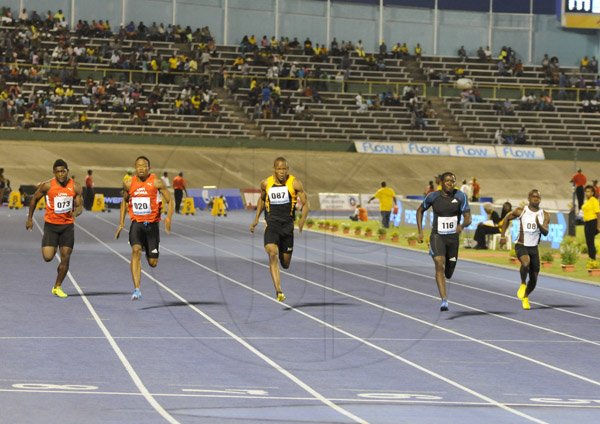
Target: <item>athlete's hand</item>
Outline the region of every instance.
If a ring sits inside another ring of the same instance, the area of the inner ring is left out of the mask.
[[[165,230],[167,234],[170,234],[171,228],[171,226],[172,218],[167,216],[165,219]]]
[[[253,233],[254,233],[254,230],[257,224],[257,222],[252,222],[254,223],[250,224],[250,232]]]
[[[122,230],[123,230],[123,225],[119,225],[115,234],[115,239],[118,239]]]
[[[419,232],[418,235],[418,243],[422,244],[424,240],[424,236],[422,232]]]
[[[33,224],[32,219],[28,218],[26,221],[26,230],[31,231],[33,227]]]
[[[463,229],[462,224],[458,224],[457,227],[456,233],[459,234],[461,233]]]

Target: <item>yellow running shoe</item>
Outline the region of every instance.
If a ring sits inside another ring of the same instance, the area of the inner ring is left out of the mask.
[[[51,293],[56,296],[60,298],[65,298],[69,296],[64,292],[60,286],[56,287],[53,287]]]
[[[285,294],[284,296],[283,292],[278,292],[277,295],[277,300],[280,302],[284,302],[286,299]]]
[[[527,285],[522,283],[519,288],[517,293],[517,297],[520,299],[524,299],[525,298],[525,294],[527,286]]]
[[[522,308],[525,310],[529,310],[531,309],[529,301],[527,297],[524,297],[522,300]]]

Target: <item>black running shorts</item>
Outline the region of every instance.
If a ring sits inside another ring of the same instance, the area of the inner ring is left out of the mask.
[[[42,242],[42,247],[52,246],[53,247],[68,247],[73,249],[74,245],[74,224],[52,224],[45,221]]]
[[[268,244],[277,244],[280,253],[293,253],[294,237],[294,224],[292,220],[290,223],[286,223],[284,224],[276,222],[268,223],[264,233],[264,242],[265,246]]]
[[[160,240],[159,231],[159,222],[151,223],[143,223],[135,221],[132,221],[129,233],[129,242],[131,246],[136,245],[141,245],[146,254],[146,258],[159,258],[159,244]]]
[[[430,252],[429,252],[432,257],[441,256],[448,258],[458,258],[459,243],[460,244],[459,238],[457,234],[447,235],[440,235],[436,233],[431,233],[430,240]]]
[[[518,258],[525,256],[530,256],[530,269],[534,272],[540,272],[540,262],[539,251],[538,246],[525,246],[521,243],[515,243],[515,251]]]

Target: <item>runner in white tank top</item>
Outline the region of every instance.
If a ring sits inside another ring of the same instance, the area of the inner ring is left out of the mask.
[[[526,310],[530,310],[529,295],[535,289],[540,268],[540,263],[538,246],[542,235],[548,235],[549,219],[549,214],[539,207],[541,200],[541,196],[538,190],[535,189],[530,191],[528,196],[529,204],[523,207],[517,208],[507,215],[503,223],[501,231],[501,245],[507,241],[505,235],[510,222],[514,219],[520,219],[518,238],[515,243],[515,250],[518,258],[521,264],[520,270],[521,284],[517,293],[517,297],[522,300],[522,307]],[[529,275],[529,281],[526,280]]]

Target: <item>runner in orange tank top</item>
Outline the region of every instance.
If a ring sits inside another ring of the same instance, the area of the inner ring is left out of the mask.
[[[28,217],[26,223],[26,229],[30,231],[33,227],[33,215],[38,201],[45,196],[46,206],[44,218],[45,222],[42,241],[42,258],[47,262],[51,261],[59,248],[61,259],[57,272],[57,276],[51,294],[64,299],[68,296],[62,289],[62,283],[68,271],[70,259],[74,244],[74,225],[75,217],[80,215],[82,211],[82,191],[81,186],[68,176],[68,165],[63,159],[57,159],[53,166],[54,178],[39,184],[30,203]]]
[[[132,248],[131,265],[131,270],[134,287],[132,300],[141,300],[141,261],[142,251],[145,251],[148,264],[152,267],[156,267],[158,263],[160,238],[159,229],[159,223],[161,219],[161,202],[164,201],[168,205],[165,226],[166,233],[170,233],[171,221],[174,209],[170,194],[163,181],[150,172],[150,160],[144,156],[139,156],[135,162],[135,173],[131,180],[123,183],[123,198],[120,211],[120,223],[115,235],[117,240],[124,227],[126,208],[129,212],[131,223],[129,234],[129,242]]]

